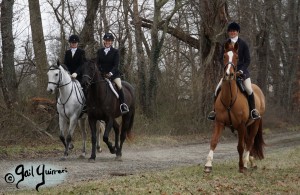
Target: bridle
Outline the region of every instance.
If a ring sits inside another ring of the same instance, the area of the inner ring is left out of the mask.
[[[59,67],[54,66],[50,66],[49,70],[47,71],[55,70],[59,70],[59,78],[58,82],[53,82],[49,81],[48,84],[53,84],[57,86],[57,88],[60,88],[65,86],[71,83],[72,82],[72,78],[68,83],[62,84],[61,85],[62,78],[62,74],[60,69],[59,68]]]
[[[82,78],[87,77],[88,81],[87,82],[87,86],[86,84],[87,89],[94,83],[99,83],[97,82],[106,81],[103,79],[104,80],[93,81],[94,78],[96,74],[96,71],[98,71],[96,66],[94,65],[96,64],[94,64],[92,72],[93,72],[93,75],[91,76],[87,74],[83,74],[82,77],[84,77]]]

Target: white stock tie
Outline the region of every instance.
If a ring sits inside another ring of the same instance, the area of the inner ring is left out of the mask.
[[[72,49],[74,48],[71,49],[72,54],[72,58],[73,57],[77,49],[77,48]]]
[[[109,51],[110,51],[110,47],[109,48],[105,48],[104,50],[106,56]]]

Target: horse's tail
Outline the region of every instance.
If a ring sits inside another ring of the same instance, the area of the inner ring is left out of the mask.
[[[128,127],[127,129],[126,127],[126,138],[128,138],[130,140],[133,138],[132,133],[131,131],[133,126],[135,113],[135,109],[133,108],[130,109],[131,113],[128,114],[130,114],[129,123],[127,123]],[[122,126],[125,125],[126,125],[124,120],[122,120]]]
[[[253,149],[252,147],[253,156],[261,160],[262,159],[264,158],[264,149],[265,143],[263,138],[262,125],[262,119],[260,119],[260,121],[258,131],[255,137],[254,142]]]

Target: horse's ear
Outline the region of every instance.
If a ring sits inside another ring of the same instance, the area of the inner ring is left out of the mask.
[[[238,43],[237,42],[234,44],[234,48],[236,52],[238,51],[239,47]]]
[[[57,61],[57,66],[61,65],[60,64],[59,58]]]
[[[224,46],[224,50],[225,52],[229,51],[230,47],[230,43],[228,42],[226,42]]]

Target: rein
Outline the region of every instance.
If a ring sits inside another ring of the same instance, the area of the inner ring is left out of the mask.
[[[232,94],[231,81],[235,81],[236,83],[236,80],[234,79],[230,79],[228,83],[229,84],[230,94],[231,94],[230,103],[228,107],[226,105],[222,99],[223,98],[220,98],[221,102],[223,105],[227,110],[228,115],[230,124],[229,123],[231,131],[234,132],[234,127],[233,129],[232,121],[231,117],[230,112],[232,108],[232,107],[236,101],[237,100],[238,92],[238,86],[237,88],[235,97],[233,99]],[[234,69],[234,71],[236,70],[236,66],[231,62],[228,62],[224,68],[224,70],[227,66],[228,65],[232,65]]]
[[[93,81],[94,78],[96,74],[96,72],[97,70],[98,72],[97,67],[94,66],[93,75],[91,76],[87,74],[82,75],[82,77],[87,77],[89,79],[87,85],[88,83],[87,88],[88,88],[93,84],[101,82],[105,82],[107,81],[103,78],[102,80]]]

